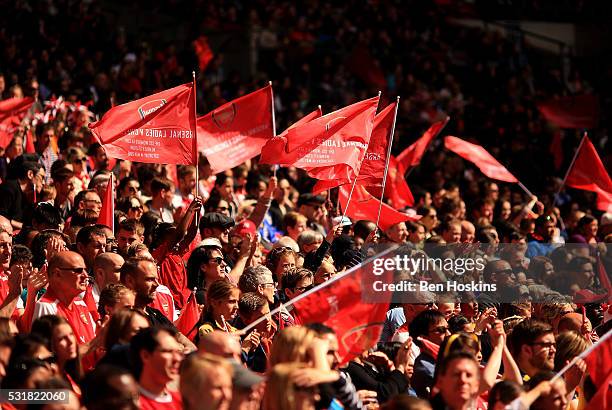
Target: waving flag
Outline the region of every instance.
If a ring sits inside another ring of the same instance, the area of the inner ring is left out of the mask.
[[[197,153],[195,133],[196,125],[195,102],[195,95],[193,82],[172,88],[144,98],[113,107],[98,121],[89,125],[93,134],[105,148],[108,156],[133,161],[149,163],[161,163],[191,165],[197,164]]]
[[[598,194],[597,208],[607,212],[612,204],[612,181],[601,160],[594,146],[588,137],[585,136],[580,146],[576,157],[568,172],[567,176],[565,180],[565,184],[573,188],[595,192]]]
[[[598,98],[593,95],[581,95],[577,96],[562,97],[549,100],[539,103],[537,107],[542,115],[549,121],[562,128],[575,128],[579,129],[586,128],[595,128],[599,121],[599,107]]]
[[[34,102],[33,98],[29,97],[24,98],[11,98],[1,101],[0,102],[0,147],[4,148],[9,144],[20,124],[27,112],[32,106]]]
[[[198,137],[198,147],[206,156],[214,173],[218,173],[232,168],[260,154],[264,146],[274,136],[272,120],[272,85],[268,86],[227,103],[202,117],[197,119]]]
[[[514,177],[511,173],[480,145],[470,143],[457,137],[449,136],[445,138],[445,147],[465,159],[475,164],[481,171],[484,174],[490,178],[511,183],[519,183],[518,179]]]
[[[110,228],[114,231],[114,188],[113,178],[112,173],[108,182],[104,197],[102,201],[102,206],[97,220],[97,224],[101,224],[106,226]]]
[[[426,132],[418,140],[403,151],[397,156],[398,164],[404,169],[404,173],[412,167],[418,165],[427,149],[433,140],[441,131],[446,125],[450,119],[450,117],[446,117],[446,119],[432,124]]]
[[[196,324],[198,323],[200,315],[200,311],[195,296],[195,292],[192,292],[187,302],[184,306],[178,319],[173,323],[179,331],[189,339],[193,340],[197,332]]]

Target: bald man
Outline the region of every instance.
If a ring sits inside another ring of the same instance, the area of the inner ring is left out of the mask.
[[[73,330],[78,344],[83,345],[88,343],[94,339],[96,326],[86,304],[79,295],[86,290],[88,282],[88,275],[84,259],[77,252],[65,251],[56,254],[50,260],[47,268],[49,283],[47,291],[35,305],[33,320],[45,315],[57,315],[66,318]]]
[[[0,216],[0,228],[1,228],[7,232],[12,236],[13,234],[13,229],[10,220],[5,217],[1,215]]]
[[[462,220],[464,221],[461,221],[461,242],[464,243],[471,243],[474,241],[475,235],[475,226],[470,222],[466,220]]]
[[[208,353],[227,358],[233,358],[240,361],[241,353],[241,346],[237,339],[237,338],[226,332],[215,330],[202,336],[198,345],[198,352],[203,353]]]
[[[96,303],[99,303],[99,297],[101,290],[111,283],[120,283],[120,270],[124,262],[123,257],[118,254],[110,252],[98,254],[94,260],[93,272],[94,270],[94,282],[92,286],[92,294]]]

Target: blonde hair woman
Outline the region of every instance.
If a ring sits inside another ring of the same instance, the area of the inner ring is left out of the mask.
[[[297,373],[309,367],[303,363],[281,363],[274,366],[269,372],[268,380],[264,394],[263,403],[263,410],[306,410],[315,409],[315,404],[320,398],[317,387],[305,388],[297,386],[295,382],[295,377]]]
[[[213,409],[225,410],[229,409],[232,399],[232,383],[233,369],[230,363],[223,358],[213,355],[205,353],[190,355],[182,364],[180,375],[180,391],[183,403],[184,410],[200,410],[215,408]]]
[[[270,352],[269,365],[270,367],[280,363],[296,362],[305,363],[312,362],[314,358],[309,357],[309,348],[315,341],[316,335],[314,331],[302,326],[293,326],[281,330],[276,336]]]

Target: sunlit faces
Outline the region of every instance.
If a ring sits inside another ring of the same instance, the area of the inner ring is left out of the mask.
[[[2,266],[3,270],[9,270],[10,261],[12,253],[12,238],[8,232],[0,232],[0,266]]]

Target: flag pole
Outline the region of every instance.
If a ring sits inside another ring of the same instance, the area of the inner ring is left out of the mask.
[[[528,195],[530,199],[534,197],[534,196],[525,186],[522,182],[518,181],[518,186]]]
[[[275,112],[275,108],[274,95],[272,85],[272,81],[269,81],[270,90],[271,96],[271,102],[272,124],[272,134],[273,132],[272,138],[276,137],[276,133]],[[273,166],[273,176],[276,177],[277,171],[280,165],[276,164],[274,165]]]
[[[399,108],[399,102],[400,98],[398,95],[396,98],[396,105],[393,123],[389,139],[386,159],[383,177],[382,184],[382,190],[381,194],[376,222],[376,227],[379,228],[379,223],[382,207],[383,199],[385,191],[387,174],[388,174],[388,170],[393,140],[397,116]]]
[[[362,158],[361,162],[360,162],[358,171],[354,178],[345,208],[342,213],[342,220],[346,214],[347,210],[348,212],[348,207],[353,194],[357,179],[358,179],[360,169],[368,149],[369,145],[371,139],[370,139],[367,144],[366,149],[364,153],[364,158]],[[382,92],[380,91],[379,90],[378,95],[379,100],[378,102],[377,111],[380,104],[380,99]]]
[[[559,378],[572,367],[576,364],[579,359],[582,359],[587,356],[602,343],[612,336],[612,331],[609,331],[595,343],[590,346],[583,352],[577,356],[559,371],[550,381],[551,383]]]
[[[196,196],[199,196],[199,156],[197,140],[197,125],[193,132],[193,147],[195,159],[196,186]],[[192,73],[193,88],[194,98],[194,113],[195,121],[197,121],[197,96],[196,79],[195,70],[193,70]]]
[[[560,193],[563,188],[577,158],[580,152],[582,146],[587,137],[587,132],[584,132],[583,136],[577,149],[574,154],[573,158],[566,172],[558,191],[557,192],[553,200],[556,201],[559,196]]]
[[[113,178],[114,174],[111,170],[109,182],[109,189],[112,189],[111,194],[111,201],[112,217],[111,222],[113,234],[115,233],[115,218],[114,214],[115,208],[115,193],[116,195]]]

